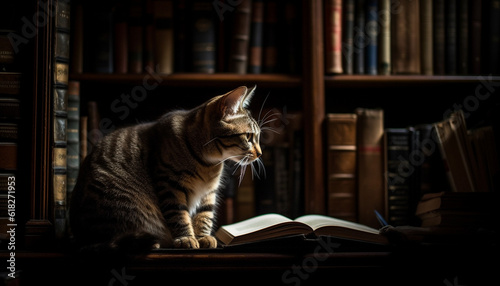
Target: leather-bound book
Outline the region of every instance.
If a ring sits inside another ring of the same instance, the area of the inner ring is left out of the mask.
[[[231,50],[229,66],[229,72],[240,74],[245,74],[247,70],[248,58],[248,52],[250,33],[250,26],[252,2],[251,0],[243,0],[236,8],[234,12],[232,37],[231,44]]]
[[[328,180],[327,215],[355,222],[357,218],[356,173],[356,128],[357,118],[356,114],[328,114],[327,119],[327,126]]]
[[[370,109],[358,108],[355,113],[357,114],[357,170],[358,222],[373,227],[379,227],[379,223],[374,213],[375,210],[381,213],[385,213],[385,194],[384,171],[385,167],[383,151],[382,149],[383,145],[384,123],[383,116],[384,112],[380,109]]]

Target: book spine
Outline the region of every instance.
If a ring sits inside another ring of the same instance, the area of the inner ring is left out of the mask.
[[[128,31],[127,14],[125,8],[121,5],[117,5],[115,12],[114,35],[114,42],[113,40],[114,48],[114,73],[128,73],[128,50],[129,52],[128,43],[129,45],[128,36]]]
[[[104,135],[102,131],[100,130],[99,126],[100,118],[100,114],[98,109],[98,105],[96,101],[87,101],[87,112],[88,116],[87,129],[88,127],[87,134],[87,154],[90,154],[94,146],[102,139]]]
[[[355,7],[355,0],[344,0],[342,5],[343,9],[343,13],[342,32],[343,32],[342,39],[342,53],[343,69],[344,73],[350,75],[354,73],[354,63],[353,58],[354,48],[353,44],[354,38],[354,29]]]
[[[356,0],[355,5],[355,20],[353,40],[354,69],[354,74],[365,74],[365,48],[366,44],[365,25],[365,0]]]
[[[380,28],[379,39],[379,51],[378,70],[379,74],[384,75],[388,75],[392,73],[391,64],[391,6],[390,8],[391,2],[390,0],[380,0],[379,22]]]
[[[408,0],[400,1],[400,8],[401,12],[393,15],[392,28],[393,37],[391,38],[392,42],[392,50],[393,74],[420,74],[420,67],[421,63],[420,56],[420,24],[419,1]]]
[[[251,0],[243,0],[238,6],[234,12],[235,16],[233,19],[233,26],[231,46],[231,52],[229,66],[229,72],[240,74],[245,74],[247,70],[248,62],[248,51],[250,32],[250,25],[252,2]]]
[[[174,43],[173,20],[173,1],[169,0],[155,0],[153,4],[154,8],[153,14],[154,14],[155,31],[154,44],[154,57],[156,64],[159,68],[158,72],[166,74],[170,74],[173,73],[174,63]]]
[[[468,59],[469,55],[469,21],[468,0],[459,0],[457,9],[458,11],[457,16],[458,20],[457,33],[457,73],[463,75],[469,74],[469,63]]]
[[[235,195],[235,204],[234,221],[241,221],[255,216],[256,205],[255,198],[255,185],[252,176],[251,172],[246,172],[241,182]]]
[[[278,55],[277,47],[278,43],[277,39],[278,33],[278,5],[277,1],[270,0],[272,1],[265,1],[265,5],[264,24],[265,27],[263,35],[264,36],[263,65],[263,71],[266,73],[277,73]]]
[[[343,72],[342,65],[342,0],[327,0],[325,6],[325,27],[326,49],[325,47],[326,55],[326,73],[331,74],[339,74]]]
[[[290,153],[289,181],[291,202],[290,207],[290,217],[298,217],[303,214],[304,204],[303,205],[304,197],[304,159],[303,152],[304,144],[303,115],[302,113],[287,113],[286,119],[290,123],[287,126],[288,132],[287,130]]]
[[[287,44],[281,46],[282,50],[283,48],[286,55],[287,56],[283,57],[286,60],[282,63],[286,69],[286,71],[292,74],[296,74],[301,72],[301,26],[300,11],[299,7],[300,3],[298,0],[294,0],[290,1],[284,1],[284,25],[281,26],[282,31],[284,29],[286,39],[283,42]]]
[[[475,1],[470,1],[469,6],[470,15],[469,19],[470,23],[469,30],[470,47],[469,61],[470,73],[477,75],[481,73],[481,65],[482,31],[482,0],[477,0]]]
[[[445,15],[445,52],[445,73],[451,75],[457,74],[457,0],[446,0]]]
[[[193,18],[194,16],[193,26],[192,41],[193,71],[200,73],[214,73],[216,64],[216,40],[214,18],[214,13],[212,5],[210,2],[200,1],[196,1],[193,5]]]
[[[143,45],[143,53],[142,57],[144,69],[148,68],[150,70],[155,70],[154,48],[155,42],[155,32],[154,11],[153,0],[148,0],[143,4],[144,10],[144,17],[143,34],[144,38]]]
[[[142,6],[140,0],[134,0],[130,2],[129,10],[128,29],[128,69],[129,73],[142,73],[143,69],[143,25],[142,21],[143,13]]]
[[[17,60],[16,54],[14,50],[14,48],[9,39],[9,33],[12,32],[16,32],[14,31],[0,31],[0,70],[2,71],[9,72],[14,71],[14,70],[16,66],[16,58]]]
[[[0,142],[0,152],[1,156],[0,161],[0,171],[2,172],[9,171],[11,172],[17,170],[18,146],[18,144],[14,142]]]
[[[387,174],[387,213],[388,223],[393,226],[409,225],[411,216],[410,207],[410,177],[412,174],[413,166],[410,166],[409,158],[410,150],[410,133],[408,128],[392,128],[385,130]]]
[[[253,0],[252,5],[252,12],[251,29],[250,31],[251,35],[250,39],[249,56],[248,72],[252,74],[258,74],[262,73],[263,55],[263,39],[264,17],[264,4],[263,0]]]
[[[68,116],[67,139],[68,140],[67,147],[67,197],[69,203],[71,195],[77,180],[80,164],[80,92],[80,83],[77,81],[69,81],[68,92]]]
[[[175,54],[174,61],[174,67],[173,71],[178,72],[188,72],[190,67],[191,58],[190,49],[191,46],[189,41],[190,39],[190,33],[189,26],[191,19],[186,0],[182,0],[180,1],[175,1],[174,6],[174,12],[176,16],[173,20],[174,20],[174,25],[176,28],[174,34],[174,50]]]
[[[487,73],[500,74],[500,55],[499,57],[500,49],[500,0],[490,0],[488,10],[489,10],[488,17],[489,15],[488,31],[486,36],[488,40],[488,62]]]
[[[355,222],[357,218],[356,173],[356,128],[357,118],[356,114],[329,114],[327,118],[328,158],[328,185],[327,214],[334,217]]]
[[[275,172],[274,188],[275,190],[275,201],[276,205],[275,212],[282,214],[286,216],[290,216],[291,208],[291,195],[289,183],[289,144],[281,144],[273,147],[273,157]]]
[[[382,151],[383,141],[383,110],[377,109],[366,109],[358,108],[355,113],[357,114],[357,171],[358,219],[359,223],[378,228],[379,224],[374,214],[374,209],[381,213],[385,213],[385,202],[384,167],[384,159]]]
[[[67,133],[68,129],[68,99],[69,49],[70,15],[70,4],[64,1],[54,1],[55,11],[54,51],[53,60],[54,70],[52,86],[52,98],[53,106],[52,131],[53,135],[52,144],[52,189],[54,208],[54,229],[56,238],[61,239],[66,235],[66,216],[67,194],[67,147],[68,137]]]
[[[84,38],[93,40],[84,41],[84,68],[96,73],[113,73],[114,64],[113,63],[113,36],[112,36],[114,27],[113,24],[113,15],[111,7],[107,4],[103,4],[102,8],[97,10],[88,10],[84,11],[85,15],[85,22],[90,24],[84,28],[85,33]],[[89,61],[86,60],[87,57]]]
[[[433,37],[433,51],[434,73],[436,75],[445,75],[445,4],[444,0],[433,0],[433,26],[434,30]]]
[[[433,8],[431,0],[420,0],[420,20],[421,30],[420,28],[421,36],[421,68],[422,74],[427,75],[433,75],[434,70],[433,63]]]
[[[377,56],[379,27],[378,20],[378,0],[368,0],[366,3],[366,33],[367,37],[366,56],[366,74],[373,75],[377,75],[378,64],[378,60]]]

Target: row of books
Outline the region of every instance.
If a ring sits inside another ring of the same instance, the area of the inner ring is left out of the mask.
[[[77,73],[85,72],[102,73],[144,73],[146,68],[165,74],[184,72],[211,73],[217,72],[246,73],[298,73],[300,69],[300,7],[298,1],[276,1],[248,0],[231,2],[213,1],[133,0],[111,5],[99,4],[100,8],[96,10],[95,5],[75,6],[75,13],[72,70]]]
[[[27,84],[31,75],[26,69],[25,61],[32,57],[28,55],[29,49],[23,42],[19,42],[20,35],[24,35],[24,27],[19,26],[24,23],[19,19],[18,23],[6,21],[0,28],[0,208],[0,229],[3,237],[6,232],[4,228],[13,223],[18,224],[17,218],[10,215],[16,204],[22,210],[25,205],[27,193],[8,193],[14,189],[18,191],[26,188],[32,178],[28,177],[30,173],[28,164],[31,154],[22,150],[32,150],[31,141],[33,135],[26,131],[33,127],[25,121],[38,113],[31,112],[38,107],[33,105],[31,93],[33,86]],[[50,92],[47,101],[50,105],[49,128],[50,143],[48,153],[51,157],[48,184],[50,191],[50,217],[54,226],[54,237],[59,238],[65,237],[67,226],[67,194],[74,184],[69,178],[77,176],[79,167],[78,148],[79,140],[75,140],[75,123],[78,119],[78,111],[79,101],[78,94],[79,88],[78,83],[69,81],[70,41],[70,12],[71,8],[68,1],[54,1],[46,5],[52,5],[54,16],[50,18],[54,28],[51,32],[50,56],[52,69],[46,72],[49,79],[47,88]]]
[[[374,227],[379,226],[373,210],[385,215],[390,225],[418,225],[419,221],[415,215],[417,205],[423,194],[443,192],[491,192],[500,188],[497,179],[500,170],[492,126],[488,126],[468,131],[462,111],[451,114],[450,118],[433,124],[426,124],[404,128],[384,128],[383,110],[365,109],[360,108],[351,114],[329,114],[327,124],[328,168],[328,188],[328,215],[347,220],[359,222]]]
[[[21,118],[21,93],[22,73],[18,66],[14,65],[17,55],[14,51],[8,39],[8,34],[15,31],[8,30],[0,31],[0,132],[0,239],[8,239],[7,234],[7,224],[16,223],[15,216],[9,222],[9,199],[16,199],[15,189],[20,189],[15,184],[21,179],[19,176],[19,150],[20,134],[19,134]],[[9,198],[9,190],[14,192],[10,194],[13,195]],[[11,203],[11,207],[15,205]]]
[[[500,30],[500,0],[404,0],[400,1],[380,0],[326,0],[325,5],[325,65],[327,74],[367,74],[371,75],[408,74],[440,75],[495,74],[500,74],[500,44],[498,37]]]

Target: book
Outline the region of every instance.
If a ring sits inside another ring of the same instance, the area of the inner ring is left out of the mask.
[[[380,213],[385,213],[385,191],[384,172],[385,166],[383,152],[384,113],[382,109],[372,109],[358,108],[355,112],[357,115],[357,177],[358,222],[375,228],[379,223],[374,214],[375,209]]]
[[[251,24],[250,35],[248,67],[248,72],[252,74],[258,74],[262,73],[263,55],[263,39],[264,17],[264,4],[263,0],[253,0],[252,3]]]
[[[422,227],[445,227],[476,228],[483,227],[487,228],[495,226],[495,219],[496,215],[494,210],[499,201],[499,197],[497,193],[491,192],[441,192],[433,194],[427,194],[422,197],[416,209],[416,215],[420,218]]]
[[[445,3],[445,74],[457,74],[457,0],[446,0]]]
[[[170,74],[173,73],[174,63],[174,42],[173,19],[174,10],[173,1],[169,0],[154,0],[153,5],[153,12],[155,29],[154,36],[154,57],[156,65],[154,65],[159,67],[158,72],[166,74]]]
[[[445,75],[445,0],[434,0],[433,3],[433,53],[434,75]]]
[[[251,218],[234,224],[221,226],[215,234],[216,238],[225,245],[234,245],[261,241],[275,238],[279,238],[302,234],[311,237],[328,236],[371,243],[382,244],[388,244],[386,237],[379,234],[378,230],[361,224],[350,222],[335,218],[321,215],[307,215],[299,217],[293,220],[278,214],[270,213]]]
[[[283,6],[284,17],[282,26],[280,24],[280,31],[284,32],[283,44],[280,45],[279,49],[284,51],[280,59],[280,63],[284,68],[280,68],[280,72],[287,72],[293,74],[301,73],[302,60],[301,53],[302,36],[301,35],[301,17],[300,10],[301,1],[297,0],[290,1],[284,1]]]
[[[433,5],[432,0],[420,0],[420,13],[421,53],[421,70],[422,74],[427,75],[433,75],[434,70],[433,63]]]
[[[252,2],[251,0],[243,0],[237,7],[234,12],[232,37],[231,42],[231,50],[229,65],[229,73],[246,74],[248,63],[248,52],[250,33],[250,26]]]
[[[80,82],[76,81],[69,81],[68,92],[68,109],[67,146],[67,199],[70,201],[71,194],[76,183],[80,165]]]
[[[268,73],[276,73],[278,66],[278,33],[278,4],[276,0],[265,1],[264,16],[264,25],[265,29],[263,31],[263,72]]]
[[[354,30],[353,39],[353,46],[354,68],[354,74],[365,74],[365,48],[366,44],[365,25],[365,0],[355,0]]]
[[[434,124],[438,144],[444,163],[447,167],[446,171],[449,183],[453,192],[472,192],[476,190],[475,177],[473,173],[474,168],[472,164],[473,160],[471,160],[472,152],[469,140],[465,137],[467,131],[464,116],[461,110],[450,115],[449,118]]]
[[[499,55],[500,51],[500,36],[499,38],[500,30],[500,0],[490,0],[485,3],[486,4],[487,26],[485,37],[488,45],[484,48],[487,49],[487,55],[488,59],[485,65],[485,73],[500,74],[500,59]]]
[[[114,64],[113,63],[114,54],[113,43],[113,35],[114,25],[113,17],[114,15],[111,4],[103,2],[98,10],[93,6],[85,6],[84,11],[84,49],[83,60],[84,70],[96,73],[113,73]]]
[[[354,54],[354,48],[353,44],[354,40],[354,29],[355,7],[355,0],[343,0],[342,19],[342,61],[343,69],[344,73],[350,75],[354,73],[354,64],[353,60]]]
[[[52,158],[51,183],[53,204],[54,234],[57,239],[65,238],[66,232],[67,177],[68,110],[69,59],[70,19],[70,4],[65,1],[59,0],[54,2],[55,8],[54,24],[55,24],[53,47],[53,61],[54,71],[52,83],[52,96],[51,98],[53,106],[52,125],[52,149],[51,147]]]
[[[463,75],[469,74],[469,11],[469,0],[458,0],[457,5],[457,68],[457,73]]]
[[[128,32],[127,37],[128,41],[127,45],[128,49],[128,73],[142,73],[143,69],[143,25],[142,21],[143,17],[143,13],[142,4],[140,0],[131,0],[129,4],[129,10],[127,22],[128,26]]]
[[[419,215],[438,210],[444,210],[451,211],[453,210],[472,211],[476,212],[494,206],[495,202],[495,195],[498,200],[498,195],[492,192],[441,192],[435,193],[424,194],[420,200],[414,214]]]
[[[482,0],[477,0],[475,1],[469,1],[469,38],[470,42],[469,51],[469,66],[471,74],[481,74],[481,59],[482,31]]]
[[[327,137],[328,151],[327,149],[328,159],[327,167],[328,177],[327,214],[341,219],[352,221],[357,221],[356,170],[356,132],[357,114],[328,114],[327,119]]]
[[[391,0],[381,0],[379,8],[380,9],[378,21],[379,25],[379,49],[378,70],[379,75],[388,75],[392,73],[391,64]]]
[[[371,75],[377,75],[378,65],[378,38],[379,34],[378,13],[378,0],[366,0],[366,22],[365,31],[367,36],[366,38],[367,42],[365,51],[366,53],[366,58],[365,63],[366,67],[365,73]]]
[[[113,32],[114,37],[113,41],[114,49],[114,57],[113,61],[114,65],[114,73],[127,73],[129,64],[128,63],[129,58],[128,55],[129,49],[128,28],[128,14],[123,4],[119,4],[115,7],[114,16],[114,28]]]
[[[214,19],[215,12],[213,9],[212,3],[204,1],[195,1],[193,5],[192,41],[193,72],[201,73],[215,73],[216,61],[216,37]]]
[[[391,45],[393,72],[395,74],[420,74],[421,72],[420,66],[421,62],[420,57],[421,53],[420,50],[420,8],[418,0],[404,0],[400,2],[400,13],[396,13],[392,15],[391,24],[392,33],[391,40]]]
[[[72,32],[71,37],[71,63],[70,65],[71,73],[79,74],[83,73],[84,61],[84,53],[83,49],[84,45],[84,15],[83,6],[81,2],[73,6],[73,15],[71,18],[72,25],[71,28]]]
[[[386,215],[388,224],[394,226],[411,225],[413,221],[415,207],[417,203],[420,193],[419,183],[418,179],[420,175],[420,165],[415,162],[414,156],[417,149],[419,138],[419,131],[412,127],[407,128],[387,128],[385,131],[385,147],[387,170],[386,174],[387,184]]]
[[[327,74],[339,74],[343,73],[342,64],[342,0],[328,0],[325,4],[325,56],[326,62],[325,66]]]

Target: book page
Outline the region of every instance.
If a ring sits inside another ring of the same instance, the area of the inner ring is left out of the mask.
[[[234,236],[239,236],[250,233],[273,226],[282,223],[289,222],[293,222],[292,220],[284,216],[277,214],[265,214],[259,216],[236,223],[229,225],[222,226],[223,228]]]
[[[308,225],[315,230],[322,227],[333,226],[337,226],[369,233],[378,234],[379,232],[378,230],[364,225],[335,218],[319,215],[305,215],[307,216],[302,216],[294,220],[297,222],[301,222]]]

